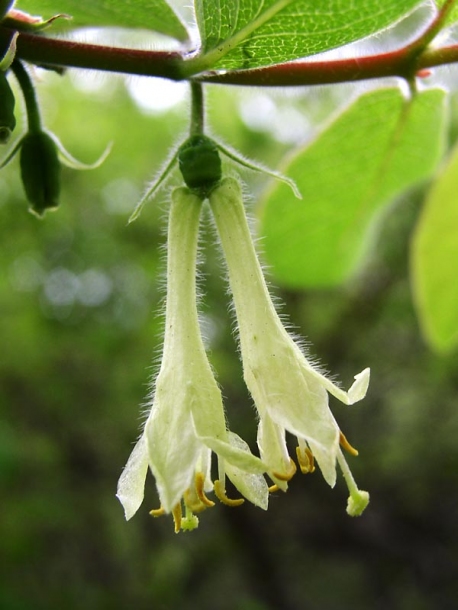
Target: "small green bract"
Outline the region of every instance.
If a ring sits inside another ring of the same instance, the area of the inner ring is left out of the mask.
[[[194,135],[185,141],[180,148],[178,154],[179,167],[185,183],[188,187],[202,196],[206,197],[221,180],[222,175],[221,160],[216,143],[205,135]]]

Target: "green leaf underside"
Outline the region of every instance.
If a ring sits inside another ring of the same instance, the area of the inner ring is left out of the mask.
[[[370,35],[387,27],[420,4],[418,0],[350,0],[343,2],[339,0],[216,0],[212,2],[204,0],[195,0],[196,15],[202,42],[202,53],[208,54],[209,66],[221,69],[247,69],[308,56],[335,48]]]
[[[441,352],[449,351],[458,344],[458,147],[455,148],[442,174],[435,182],[428,196],[412,241],[411,258],[412,281],[415,303],[424,335],[432,347]]]
[[[444,146],[445,114],[445,92],[436,88],[419,94],[409,105],[397,88],[386,88],[364,94],[323,131],[310,145],[300,150],[282,170],[295,181],[303,197],[302,201],[295,200],[283,185],[274,185],[264,199],[261,233],[265,236],[264,245],[266,256],[278,280],[291,287],[332,286],[343,282],[361,263],[370,246],[381,210],[404,190],[430,175],[439,161]]]
[[[186,29],[182,23],[165,0],[26,0],[18,0],[15,8],[25,11],[33,15],[39,15],[47,19],[58,13],[65,13],[73,17],[72,21],[57,20],[52,29],[94,26],[109,26],[129,28],[141,28],[155,31],[183,41],[188,38]]]

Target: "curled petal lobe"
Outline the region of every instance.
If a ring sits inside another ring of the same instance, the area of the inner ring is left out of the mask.
[[[124,508],[126,521],[131,519],[137,511],[142,503],[144,498],[144,489],[148,466],[148,451],[145,437],[142,435],[135,446],[122,473],[118,483],[117,493],[116,495]]]
[[[233,484],[240,493],[253,504],[267,511],[268,503],[268,487],[264,477],[262,475],[265,471],[265,466],[259,459],[252,455],[246,442],[234,433],[228,432],[230,446],[240,454],[234,459],[225,461],[225,467],[226,473]],[[245,453],[245,460],[242,458]]]

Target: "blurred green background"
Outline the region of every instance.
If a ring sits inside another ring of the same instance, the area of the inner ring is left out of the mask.
[[[347,494],[342,478],[332,491],[319,474],[294,477],[287,494],[272,495],[268,513],[247,504],[236,509],[220,505],[202,515],[198,531],[174,535],[171,518],[152,520],[147,511],[158,506],[152,477],[148,481],[145,504],[128,524],[115,494],[117,480],[138,434],[143,403],[160,349],[167,191],[163,191],[132,226],[125,225],[144,187],[187,127],[187,90],[178,84],[162,102],[166,84],[156,80],[150,91],[145,80],[71,73],[62,76],[38,71],[38,89],[46,124],[77,158],[91,163],[111,140],[115,148],[102,167],[89,173],[65,169],[61,208],[41,222],[27,212],[16,160],[0,173],[1,274],[0,279],[1,392],[0,445],[0,608],[6,610],[109,609],[328,610],[347,609],[453,610],[458,604],[458,354],[441,357],[431,352],[422,341],[413,309],[408,278],[409,237],[422,205],[425,187],[406,194],[387,213],[365,270],[348,285],[337,290],[277,293],[286,303],[283,311],[311,344],[311,352],[348,388],[354,375],[369,365],[373,374],[367,399],[349,409],[331,399],[334,415],[361,457],[348,459],[359,486],[371,493],[371,504],[363,516],[354,520],[345,514]],[[321,88],[301,93],[275,94],[209,87],[209,120],[215,134],[250,157],[274,166],[297,141],[311,136],[315,126],[350,95],[350,87]],[[244,385],[233,335],[224,275],[210,222],[203,231],[202,312],[212,358],[225,398],[230,425],[256,448],[256,416]],[[266,178],[244,172],[253,195],[252,208]]]

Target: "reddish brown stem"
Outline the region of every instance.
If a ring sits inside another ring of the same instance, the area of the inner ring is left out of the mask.
[[[338,60],[289,62],[256,69],[215,72],[211,71],[198,74],[193,73],[193,60],[188,61],[185,56],[177,52],[148,51],[87,44],[26,33],[20,33],[17,42],[17,57],[32,63],[60,67],[72,67],[167,78],[173,80],[197,80],[201,82],[253,86],[304,86],[320,84],[331,84],[387,77],[400,77],[411,81],[419,71],[436,66],[458,62],[458,44],[436,49],[427,49],[428,45],[441,28],[453,4],[453,0],[447,0],[440,11],[417,39],[402,49],[370,56]],[[0,26],[0,48],[6,48],[13,32],[9,29]]]
[[[197,77],[202,82],[225,84],[260,86],[296,86],[338,83],[394,76],[408,78],[411,71],[411,59],[403,50],[366,57],[360,57],[340,60],[291,62],[257,69],[217,73],[205,73]]]
[[[34,64],[61,67],[73,67],[141,75],[162,77],[174,80],[182,80],[180,65],[184,64],[181,54],[174,52],[151,51],[103,46],[52,38],[26,33],[20,33],[17,42],[17,57]],[[11,37],[11,30],[0,27],[0,49]]]

